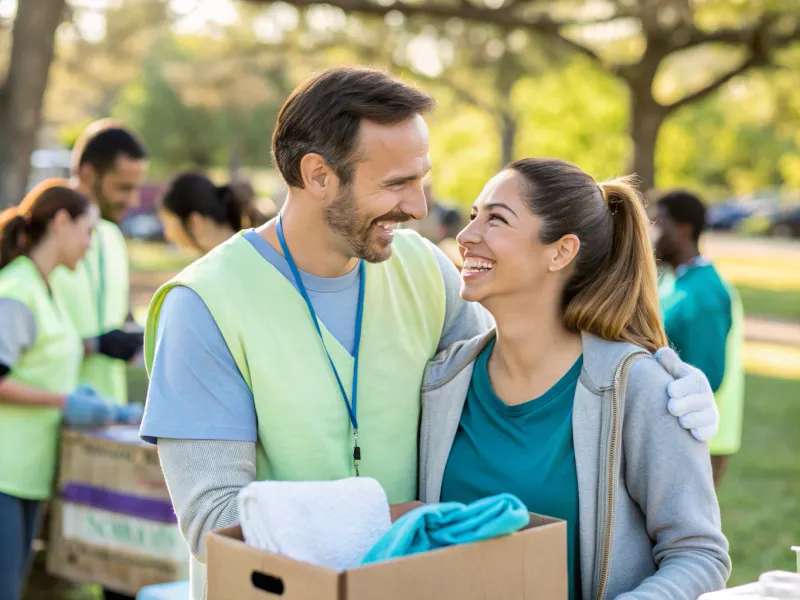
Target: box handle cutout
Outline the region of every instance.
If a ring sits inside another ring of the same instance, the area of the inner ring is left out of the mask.
[[[277,596],[282,596],[284,593],[284,585],[283,580],[258,571],[253,571],[251,577],[251,582],[255,588]]]

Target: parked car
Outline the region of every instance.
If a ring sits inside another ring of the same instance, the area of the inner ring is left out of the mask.
[[[709,207],[707,217],[707,225],[709,229],[719,231],[734,231],[741,221],[751,216],[754,212],[756,208],[751,204],[746,204],[738,202],[728,202],[721,204],[713,205]]]
[[[159,241],[164,239],[163,225],[155,213],[141,213],[128,216],[126,216],[120,224],[120,229],[125,237],[130,238],[153,241]]]
[[[163,241],[163,227],[158,217],[157,210],[157,201],[163,191],[163,187],[157,184],[149,183],[141,186],[139,204],[136,208],[128,210],[119,225],[121,230],[126,237],[145,240]]]
[[[741,221],[736,230],[747,235],[759,235],[781,237],[800,237],[800,206],[795,205],[791,206],[774,206],[760,209],[747,218]]]
[[[800,206],[793,206],[782,211],[775,215],[769,228],[768,232],[772,235],[778,237],[800,237]]]

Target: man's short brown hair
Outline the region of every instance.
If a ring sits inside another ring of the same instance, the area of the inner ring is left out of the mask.
[[[338,67],[322,71],[295,89],[281,109],[272,141],[272,151],[275,163],[288,186],[303,188],[300,166],[302,158],[309,153],[320,154],[345,185],[350,183],[357,158],[355,154],[360,123],[364,119],[385,125],[395,124],[432,110],[435,103],[433,97],[385,72],[361,67]]]

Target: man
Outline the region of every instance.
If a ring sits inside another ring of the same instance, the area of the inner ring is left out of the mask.
[[[744,399],[744,373],[742,364],[743,318],[741,303],[736,289],[726,283],[712,264],[699,253],[699,241],[706,222],[706,209],[698,197],[686,191],[673,191],[662,197],[658,204],[657,230],[659,235],[656,244],[657,255],[673,269],[675,277],[671,290],[667,290],[662,299],[666,332],[671,343],[678,352],[682,360],[700,369],[707,377],[715,393],[720,417],[720,430],[710,443],[715,484],[719,484],[727,465],[729,456],[737,452],[741,445],[742,415]]]
[[[95,122],[86,129],[73,148],[71,165],[73,185],[99,207],[101,216],[92,235],[92,246],[74,272],[61,267],[54,271],[51,282],[54,297],[69,316],[84,341],[84,360],[81,367],[80,383],[91,387],[99,394],[121,404],[127,404],[127,364],[143,347],[142,333],[122,330],[130,319],[129,304],[129,269],[126,244],[118,225],[128,209],[138,206],[140,187],[146,174],[147,155],[142,142],[119,122],[107,119]],[[127,600],[131,597],[104,589],[104,600]],[[132,420],[141,409],[132,407],[128,415]]]
[[[74,272],[62,268],[53,273],[52,284],[54,296],[63,307],[84,339],[85,358],[81,369],[80,382],[91,386],[100,394],[122,404],[127,403],[126,363],[142,348],[142,333],[122,331],[129,316],[129,268],[125,240],[117,225],[128,209],[137,205],[139,188],[145,176],[147,166],[145,149],[135,135],[117,122],[104,120],[91,125],[74,146],[72,157],[73,186],[89,197],[100,209],[102,218],[93,232],[91,248]]]
[[[274,160],[290,191],[280,216],[257,230],[238,235],[209,253],[156,293],[148,317],[145,350],[151,381],[141,436],[156,443],[179,523],[192,551],[192,598],[203,598],[204,533],[238,522],[237,493],[254,480],[333,480],[360,474],[376,478],[386,490],[395,517],[415,506],[420,385],[427,362],[441,348],[486,331],[492,323],[481,307],[464,302],[459,296],[461,282],[457,270],[441,252],[414,232],[396,230],[397,224],[425,218],[426,204],[421,182],[429,169],[428,132],[423,116],[435,105],[432,97],[380,71],[358,68],[337,68],[321,72],[294,91],[281,110],[273,137]],[[693,398],[712,410],[688,415],[686,425],[716,425],[710,392]],[[697,371],[682,384],[708,386]]]

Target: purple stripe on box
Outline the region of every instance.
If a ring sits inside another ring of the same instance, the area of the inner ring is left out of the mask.
[[[122,493],[100,487],[74,482],[68,482],[62,485],[61,496],[66,501],[85,505],[115,513],[165,523],[176,523],[177,519],[170,501],[140,497]]]

